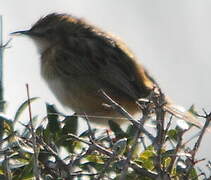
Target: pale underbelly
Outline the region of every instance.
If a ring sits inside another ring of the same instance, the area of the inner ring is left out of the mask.
[[[103,106],[104,100],[100,95],[99,92],[100,87],[95,86],[95,84],[90,85],[92,84],[87,85],[86,82],[73,81],[69,82],[68,85],[63,84],[63,82],[59,79],[54,79],[52,80],[47,80],[47,83],[49,87],[56,97],[60,103],[67,107],[71,109],[78,114],[83,115],[85,112],[87,116],[88,115],[90,120],[102,124],[106,123],[108,119],[110,119],[115,118],[113,119],[119,118],[117,123],[121,123],[125,121],[120,114],[119,114],[112,109],[110,108],[105,108],[105,106]],[[133,115],[134,114],[139,110],[133,101],[128,101],[128,99],[125,100],[121,98],[120,97],[121,101],[117,100],[120,98],[112,97],[116,100],[127,110]]]

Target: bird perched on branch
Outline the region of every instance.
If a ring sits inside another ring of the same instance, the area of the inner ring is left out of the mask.
[[[102,31],[94,26],[87,23],[83,20],[67,14],[62,14],[52,13],[38,20],[29,30],[23,31],[18,31],[11,34],[22,34],[31,38],[36,44],[41,55],[41,72],[42,76],[59,101],[65,106],[70,108],[79,114],[86,113],[90,120],[96,123],[102,124],[107,122],[107,117],[113,117],[117,123],[122,123],[123,119],[119,114],[111,109],[106,108],[101,105],[105,102],[98,93],[102,90],[128,111],[132,115],[136,114],[139,110],[136,103],[138,99],[147,97],[155,86],[157,86],[155,81],[144,68],[129,49],[121,41],[109,34]],[[186,113],[181,112],[177,113],[185,120],[198,125],[199,123],[194,117]],[[167,110],[172,110],[172,104],[167,102],[165,106]],[[173,111],[178,112],[178,110],[173,108]]]

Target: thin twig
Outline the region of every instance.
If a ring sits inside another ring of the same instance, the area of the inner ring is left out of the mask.
[[[158,172],[158,173],[162,173],[161,162],[161,152],[165,137],[164,132],[165,132],[164,129],[164,123],[165,113],[162,108],[159,108],[159,107],[155,110],[157,111],[156,113],[157,129],[156,145],[157,154],[155,166]]]
[[[107,161],[104,165],[104,166],[101,172],[97,178],[96,180],[100,180],[104,178],[106,170],[107,170],[110,165],[117,155],[117,152],[115,151],[113,151],[113,154]],[[106,130],[107,136],[109,140],[110,146],[113,147],[113,142],[109,134],[109,132],[110,131]]]
[[[164,127],[165,117],[166,112],[163,107],[166,103],[164,94],[162,93],[160,89],[157,89],[158,93],[155,92],[155,89],[152,93],[152,97],[151,98],[155,106],[156,119],[157,125],[157,133],[156,140],[154,144],[155,148],[157,152],[157,155],[155,159],[155,167],[159,175],[159,178],[163,179],[168,178],[168,176],[162,166],[162,148],[165,141],[165,131]]]
[[[59,159],[64,166],[66,165],[64,161],[59,157],[58,153],[53,150],[48,144],[44,142],[42,138],[38,138],[39,142],[39,144],[43,146],[45,150],[46,148],[47,152],[50,152],[52,156],[54,156],[58,161]]]
[[[100,174],[96,180],[100,180],[103,179],[104,175],[105,177],[105,173],[108,168],[116,156],[116,155],[115,151],[113,154],[108,160],[105,164],[103,168],[103,169]]]
[[[130,167],[138,174],[142,176],[143,176],[150,177],[148,178],[155,180],[153,179],[157,179],[158,175],[153,172],[149,170],[145,170],[147,169],[141,167],[136,163],[132,161],[130,163]]]
[[[74,172],[70,175],[73,177],[75,176],[76,177],[86,176],[93,177],[91,176],[96,176],[99,174],[97,173],[83,173],[83,171],[77,171],[79,172]]]
[[[129,164],[131,160],[133,152],[134,152],[136,147],[138,143],[138,139],[140,134],[140,129],[136,129],[136,132],[133,138],[134,142],[133,140],[133,144],[130,151],[128,152],[126,160],[124,161],[124,165],[122,171],[121,170],[121,175],[119,179],[120,180],[125,180],[126,178],[126,177],[128,170]]]
[[[132,155],[135,150],[136,147],[138,143],[138,139],[139,139],[141,132],[142,134],[140,127],[138,130],[136,127],[136,131],[135,134],[133,138],[133,144],[130,151],[129,151],[127,155],[127,159],[125,160],[123,168],[121,172],[120,180],[124,180],[126,177],[130,161],[131,161]],[[143,116],[142,117],[139,121],[142,126],[143,126],[146,121],[149,117],[148,118],[149,113],[151,110],[150,106],[149,106],[145,104],[140,104],[139,108],[140,107],[141,108]]]
[[[203,137],[207,128],[208,128],[209,124],[211,120],[211,113],[208,114],[205,112],[206,121],[203,127],[196,143],[195,144],[194,149],[193,147],[193,152],[192,156],[193,160],[194,160],[196,152],[197,152],[200,145]]]
[[[33,126],[32,117],[31,105],[30,100],[29,86],[30,85],[26,84],[27,94],[28,102],[29,116],[30,122],[29,120],[31,134],[32,136],[33,147],[34,155],[33,162],[34,160],[33,164],[34,162],[33,170],[36,180],[39,180],[40,178],[39,166],[38,162],[39,164],[38,159],[38,150],[36,144],[36,137]]]
[[[166,133],[167,134],[171,124],[172,123],[173,115],[171,115],[168,123],[167,124],[167,125],[164,132],[165,137],[166,137]]]
[[[106,129],[106,133],[109,140],[110,147],[114,146],[113,145],[113,141],[111,137],[108,129]]]
[[[99,152],[108,156],[110,157],[114,154],[110,151],[109,151],[101,146],[100,146],[97,144],[96,143],[87,141],[73,134],[68,133],[70,134],[68,134],[69,137],[84,143],[88,145],[89,147],[89,148],[99,151]]]
[[[91,138],[89,139],[93,141],[95,138],[95,136],[91,128],[91,124],[90,126],[88,115],[87,117],[86,113],[84,113],[84,116],[87,123],[89,133],[88,137]]]
[[[145,129],[142,124],[135,120],[133,118],[128,112],[117,103],[113,100],[102,90],[100,90],[101,95],[114,110],[125,117],[137,128],[141,130],[144,134],[148,136],[149,139],[153,142],[154,142],[154,136]]]
[[[197,140],[192,151],[191,152],[192,155],[190,159],[188,159],[189,161],[189,165],[187,169],[187,172],[185,178],[189,178],[189,176],[191,172],[192,167],[198,162],[196,160],[195,162],[195,157],[196,153],[198,150],[201,143],[203,137],[210,123],[211,119],[211,113],[207,114],[205,110],[203,110],[205,114],[205,116],[200,116],[206,118],[206,121]]]
[[[182,139],[184,138],[182,138],[185,131],[181,131],[178,135],[177,138],[178,136],[178,140],[176,148],[174,150],[173,154],[171,158],[171,161],[167,169],[167,171],[170,175],[172,171],[174,166],[175,161],[177,157],[177,154],[179,150],[180,149],[182,144]]]
[[[73,157],[68,165],[69,170],[70,174],[72,174],[72,170],[73,172],[75,166],[78,165],[79,162],[88,154],[90,153],[87,151],[84,150],[86,149],[82,150],[83,151],[74,158],[73,160]]]
[[[12,39],[11,37],[5,44],[1,45],[0,44],[0,49],[10,48],[8,46],[10,43]]]
[[[84,143],[90,146],[92,146],[91,148],[97,151],[110,157],[114,156],[112,155],[114,154],[110,151],[102,147],[95,143],[92,143],[81,138],[73,134],[68,134],[70,137],[74,139]],[[129,166],[137,172],[138,174],[143,176],[143,175],[153,179],[156,179],[157,175],[157,174],[139,166],[138,164],[132,161],[130,161]],[[123,157],[123,160],[125,160],[127,159]]]
[[[139,137],[145,151],[147,148],[144,137],[142,136]]]

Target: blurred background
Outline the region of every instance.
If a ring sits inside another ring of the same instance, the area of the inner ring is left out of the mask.
[[[9,0],[2,2],[1,1],[0,13],[3,17],[3,32],[4,42],[10,39],[9,33],[15,31],[29,29],[31,25],[41,17],[52,12],[69,13],[79,17],[83,17],[91,23],[98,26],[104,30],[121,37],[160,84],[164,92],[170,96],[174,102],[188,108],[194,103],[199,113],[203,107],[209,112],[211,109],[211,82],[210,78],[211,70],[211,1],[207,0],[179,0],[175,1],[167,0],[109,0],[51,0],[39,0],[33,1],[23,0],[19,1]],[[62,106],[58,103],[41,78],[39,72],[39,55],[33,43],[29,39],[22,37],[14,37],[11,42],[8,49],[4,50],[4,77],[5,99],[8,102],[7,113],[12,117],[17,108],[26,98],[26,94],[25,83],[29,83],[30,87],[31,97],[37,96],[40,97],[42,102],[46,101],[55,104],[63,111]],[[211,160],[211,153],[208,151],[211,134],[206,134],[201,147],[198,157],[202,158],[206,157],[208,161]],[[33,114],[41,112],[45,109],[44,103],[41,105],[33,107]]]

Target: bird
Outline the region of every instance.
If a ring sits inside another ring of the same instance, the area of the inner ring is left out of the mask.
[[[99,124],[108,124],[108,119],[113,118],[119,125],[127,121],[119,114],[113,110],[102,105],[105,101],[99,94],[99,90],[102,90],[116,102],[129,112],[133,116],[141,111],[137,104],[137,100],[143,98],[147,98],[150,94],[155,86],[158,87],[158,84],[130,49],[119,38],[104,31],[97,27],[86,22],[86,20],[68,14],[52,13],[42,17],[27,30],[13,32],[12,34],[18,34],[27,36],[33,40],[37,48],[40,55],[40,61],[41,75],[49,87],[60,103],[76,112],[79,115],[86,114],[90,121]],[[172,103],[167,102],[166,109],[174,113],[179,117],[193,124],[200,125],[200,123],[189,113],[180,112]]]

